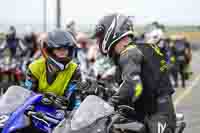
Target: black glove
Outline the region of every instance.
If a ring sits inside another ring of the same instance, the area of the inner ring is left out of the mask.
[[[83,82],[80,81],[76,82],[76,83],[78,90],[82,91],[83,90],[88,90],[90,88],[91,84],[91,83],[87,81],[88,82]]]
[[[128,96],[124,97],[126,96],[121,95],[118,93],[114,94],[109,100],[109,104],[110,102],[113,106],[124,105],[128,105],[132,102],[131,101],[130,97],[126,97]]]
[[[115,107],[117,107],[117,106],[125,104],[124,100],[122,99],[124,98],[119,97],[121,96],[115,95],[113,96],[109,99],[110,106],[111,105]]]
[[[120,104],[120,100],[119,96],[113,96],[109,99],[109,103],[114,106],[116,106]]]

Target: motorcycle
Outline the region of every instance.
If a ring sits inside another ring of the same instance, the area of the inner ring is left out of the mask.
[[[53,128],[57,126],[66,116],[70,111],[68,107],[70,103],[70,98],[76,90],[76,84],[70,84],[67,95],[66,97],[61,96],[57,96],[51,93],[41,94],[37,94],[29,90],[22,87],[16,86],[11,86],[2,97],[0,100],[0,128],[2,129],[2,133],[11,133],[15,132],[20,133],[26,133],[31,131],[35,133],[35,132],[44,133],[51,133]],[[80,101],[76,100],[74,101],[77,109],[78,105],[79,107]]]
[[[19,62],[14,58],[11,58],[10,56],[6,56],[0,60],[0,71],[1,75],[0,77],[1,81],[0,85],[1,89],[1,96],[4,92],[5,93],[6,90],[9,86],[19,84],[19,83],[21,79],[21,71],[18,66],[19,66]]]
[[[120,105],[116,110],[110,105],[105,101],[99,97],[92,95],[90,95],[83,101],[79,107],[72,116],[67,119],[65,119],[54,129],[53,133],[64,133],[62,132],[69,133],[147,133],[147,129],[144,124],[129,118],[128,118],[126,114],[127,112],[133,114],[135,113],[133,108],[129,106],[125,105]],[[182,114],[177,115],[177,133],[182,133],[184,128],[185,128],[185,124],[184,119]]]

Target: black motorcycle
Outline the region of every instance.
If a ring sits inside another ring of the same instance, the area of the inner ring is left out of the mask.
[[[55,129],[52,133],[64,133],[62,132],[69,133],[147,133],[147,130],[145,125],[144,124],[134,120],[129,117],[127,117],[126,113],[134,115],[135,112],[133,108],[129,106],[125,105],[118,106],[117,110],[114,110],[114,107],[113,107],[105,101],[99,97],[93,95],[87,96],[80,106],[72,115],[72,116],[67,119],[63,120]],[[179,114],[177,118],[177,129],[176,133],[182,133],[184,128],[185,128],[185,123],[182,115]]]

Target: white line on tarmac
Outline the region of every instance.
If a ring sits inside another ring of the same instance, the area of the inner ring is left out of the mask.
[[[198,83],[200,79],[200,75],[198,75],[195,79],[192,84],[189,88],[185,88],[187,89],[183,92],[183,94],[179,96],[175,99],[174,105],[177,106],[179,103],[180,105],[180,103],[186,96],[190,94],[192,90]]]

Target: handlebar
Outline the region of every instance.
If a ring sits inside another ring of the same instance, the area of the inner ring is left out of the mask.
[[[117,111],[114,112],[116,113],[113,113],[110,117],[110,123],[109,123],[107,128],[107,132],[109,132],[114,123],[118,122],[118,123],[122,122],[127,121],[127,118],[129,117],[124,116],[123,110],[133,111],[135,114],[135,109],[127,105],[121,105],[117,107]]]
[[[46,123],[46,121],[49,122],[53,123],[54,124],[58,124],[59,122],[59,120],[57,120],[46,115],[45,114],[40,112],[29,111],[28,110],[27,115],[33,117],[42,121],[43,119]]]

